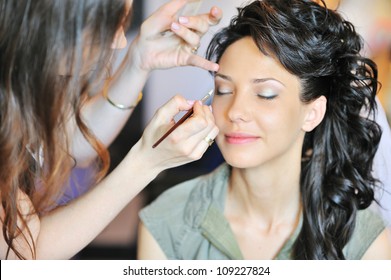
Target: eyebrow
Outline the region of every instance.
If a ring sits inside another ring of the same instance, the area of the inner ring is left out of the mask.
[[[274,81],[286,87],[284,83],[274,78],[270,77],[266,78],[260,78],[252,79],[251,82],[256,84],[261,83],[263,83],[269,81]],[[222,79],[227,80],[231,82],[233,81],[231,77],[220,73],[216,73],[215,76],[215,78],[218,77]]]
[[[228,76],[218,73],[216,73],[215,75],[215,79],[217,77],[221,78],[225,80],[232,81],[232,78]]]

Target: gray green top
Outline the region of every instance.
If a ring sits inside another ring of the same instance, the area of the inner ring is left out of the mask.
[[[182,259],[187,260],[198,259],[202,260],[211,259],[223,260],[228,259],[243,259],[240,249],[228,222],[223,214],[230,170],[227,164],[223,164],[210,174],[187,181],[167,190],[152,203],[140,212],[140,218],[159,244],[168,259]],[[370,245],[383,230],[386,226],[380,217],[369,209],[359,211],[354,233],[351,239],[344,249],[345,259],[361,259],[363,255]],[[301,228],[301,222],[277,255],[275,259],[290,259],[291,247]]]

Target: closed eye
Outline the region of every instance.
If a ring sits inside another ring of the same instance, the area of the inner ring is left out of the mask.
[[[278,95],[274,94],[276,95],[266,95],[258,94],[257,96],[262,99],[267,100],[271,100],[275,99]]]
[[[222,90],[216,89],[215,91],[215,95],[223,95],[232,94],[232,91],[230,90]]]

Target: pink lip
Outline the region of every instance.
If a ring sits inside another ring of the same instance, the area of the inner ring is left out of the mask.
[[[244,133],[228,133],[230,134],[225,134],[225,138],[227,143],[232,144],[245,144],[253,142],[258,140],[260,137]]]

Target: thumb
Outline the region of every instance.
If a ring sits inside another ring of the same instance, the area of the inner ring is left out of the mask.
[[[219,7],[213,6],[215,7],[212,7],[209,13],[209,16],[208,21],[211,26],[216,25],[219,23],[222,18],[223,14],[221,9]]]

